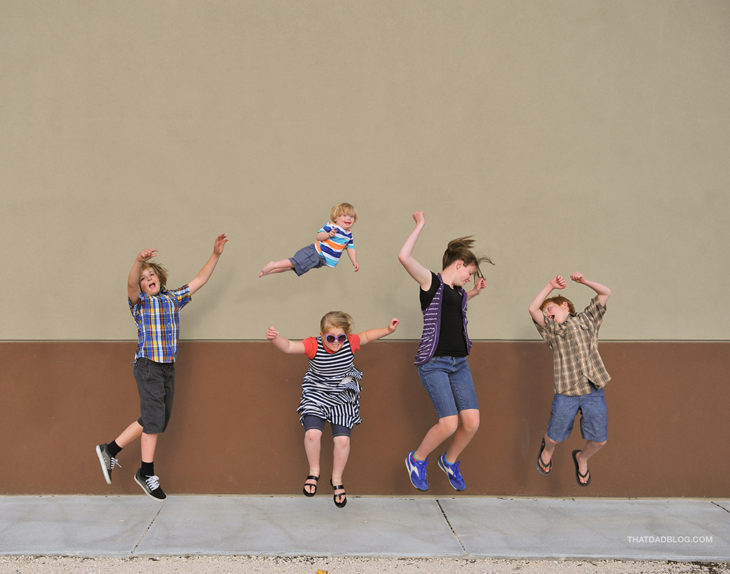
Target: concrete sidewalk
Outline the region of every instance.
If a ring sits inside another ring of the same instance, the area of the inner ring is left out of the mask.
[[[426,557],[561,558],[702,561],[730,561],[730,500],[662,499],[583,499],[459,497],[350,497],[345,509],[336,509],[329,494],[321,494],[312,499],[285,496],[173,495],[161,503],[139,496],[0,496],[0,555],[139,556],[187,555],[272,555]]]

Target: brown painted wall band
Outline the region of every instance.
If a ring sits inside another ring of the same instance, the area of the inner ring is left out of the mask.
[[[607,388],[609,442],[591,461],[592,486],[578,489],[574,477],[571,450],[582,445],[578,421],[569,439],[557,448],[551,477],[542,477],[535,469],[536,454],[549,417],[552,394],[550,351],[540,342],[476,342],[469,360],[480,400],[481,428],[461,459],[468,495],[521,496],[730,497],[730,458],[715,453],[726,452],[729,436],[726,411],[730,400],[730,343],[601,343],[601,351],[613,380]],[[177,369],[176,401],[170,426],[159,442],[155,468],[168,494],[198,493],[297,494],[308,470],[302,445],[303,433],[295,414],[306,358],[282,355],[266,342],[182,342]],[[135,343],[56,342],[50,343],[0,343],[0,445],[5,469],[0,480],[0,494],[139,494],[132,478],[139,463],[139,444],[129,446],[118,456],[123,468],[114,470],[112,486],[105,484],[93,449],[97,443],[110,441],[139,414],[131,361]],[[356,364],[365,373],[361,403],[363,424],[353,430],[351,456],[343,479],[350,495],[418,495],[407,479],[403,457],[416,446],[436,417],[412,363],[416,345],[412,342],[377,342],[358,353]],[[429,495],[455,494],[434,461],[440,451],[431,455]],[[331,445],[328,428],[323,439],[322,474],[326,485],[331,467]]]

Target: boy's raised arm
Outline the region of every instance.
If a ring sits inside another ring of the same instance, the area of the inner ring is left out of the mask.
[[[398,258],[401,263],[414,280],[416,280],[424,291],[429,289],[431,285],[431,272],[415,259],[412,254],[416,243],[425,224],[425,213],[420,211],[413,214],[413,218],[416,224],[414,228],[399,251]]]
[[[208,281],[212,274],[224,249],[224,247],[228,240],[225,234],[221,234],[215,239],[213,252],[204,266],[193,279],[188,284],[189,290],[191,295],[201,288]]]
[[[570,275],[572,280],[587,286],[592,289],[597,293],[599,302],[601,305],[605,306],[608,299],[611,294],[611,289],[597,282],[586,279],[581,272],[576,272]]]
[[[399,324],[399,319],[395,318],[392,318],[387,327],[383,328],[368,330],[359,334],[360,342],[360,346],[367,344],[367,343],[384,337],[394,332]]]
[[[543,312],[540,307],[551,292],[555,289],[561,289],[565,288],[567,284],[563,276],[557,275],[539,292],[529,306],[528,310],[534,321],[541,327],[545,325],[545,320]]]
[[[139,299],[140,291],[140,273],[142,264],[157,255],[157,250],[151,249],[145,249],[138,254],[130,270],[128,277],[128,299],[135,305]]]

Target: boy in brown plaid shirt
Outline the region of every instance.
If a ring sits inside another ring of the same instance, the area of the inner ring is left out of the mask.
[[[540,291],[529,306],[529,312],[539,332],[553,352],[554,376],[554,395],[548,429],[542,440],[536,463],[537,469],[543,475],[550,475],[555,446],[570,436],[577,411],[581,411],[581,431],[586,443],[582,450],[573,450],[572,455],[575,467],[576,480],[580,486],[589,486],[591,479],[587,461],[607,442],[607,411],[603,387],[611,380],[598,351],[598,334],[606,309],[606,303],[611,293],[609,288],[599,283],[585,279],[579,271],[569,277],[574,281],[587,286],[595,291],[596,295],[582,313],[576,314],[572,302],[562,296],[547,298],[554,289],[564,289],[567,281],[561,276],[556,276]]]

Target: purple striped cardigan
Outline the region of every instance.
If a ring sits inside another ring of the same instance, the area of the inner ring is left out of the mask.
[[[444,292],[444,283],[439,273],[438,276],[440,285],[430,304],[423,310],[424,320],[423,330],[420,342],[414,363],[416,365],[422,365],[429,361],[433,356],[438,344],[441,321],[443,290]],[[467,293],[461,288],[462,296],[462,303],[461,308],[467,351],[469,354],[472,344],[468,336],[467,327]]]

